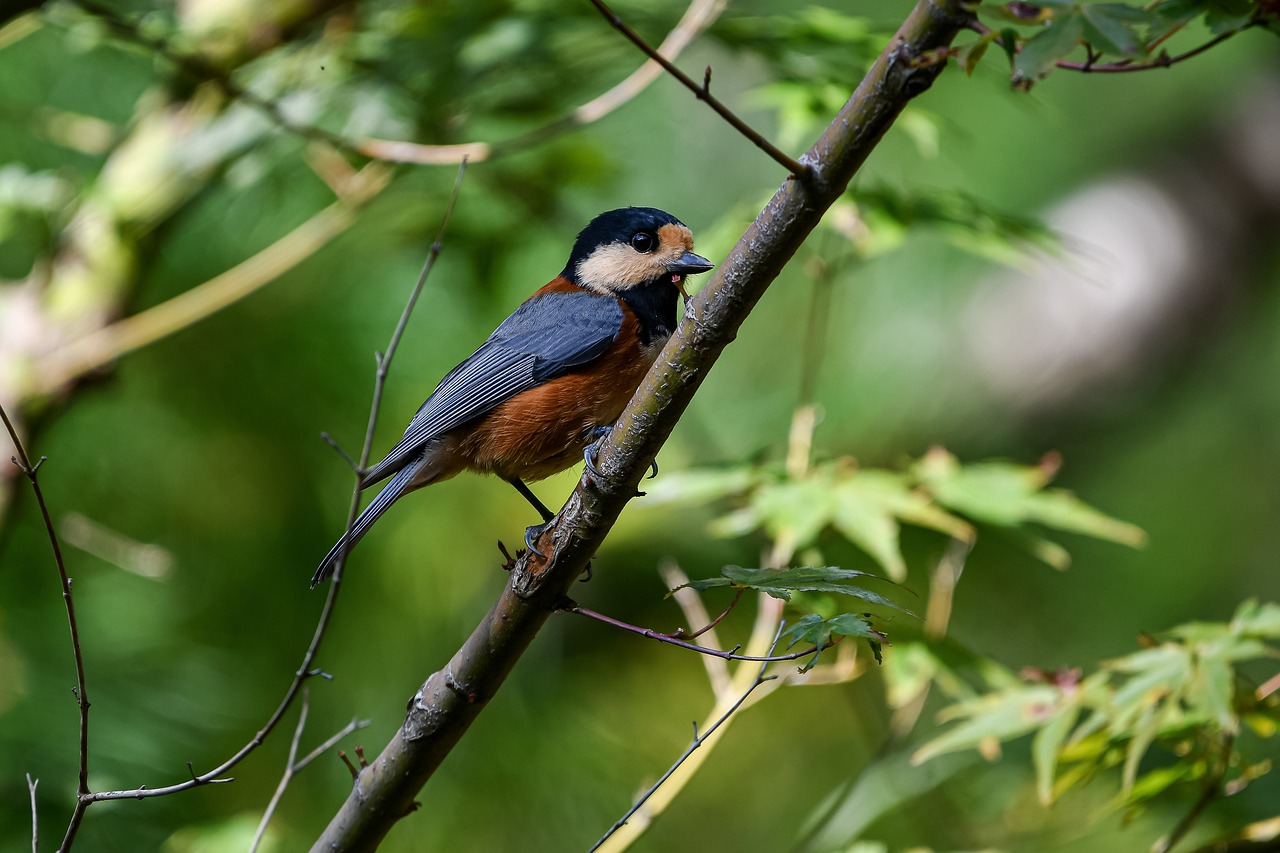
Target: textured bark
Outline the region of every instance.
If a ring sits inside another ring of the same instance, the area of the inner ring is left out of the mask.
[[[597,462],[607,478],[600,482],[581,481],[538,546],[551,560],[521,559],[496,604],[445,668],[431,675],[411,701],[405,723],[373,763],[360,773],[349,797],[314,846],[312,851],[362,851],[375,849],[394,823],[415,809],[414,797],[492,696],[602,542],[712,365],[765,291],[835,201],[905,105],[928,88],[946,65],[933,51],[948,46],[970,17],[957,0],[920,0],[828,129],[800,160],[814,170],[807,181],[787,180],[719,267],[710,283],[691,300],[682,322],[615,427]]]

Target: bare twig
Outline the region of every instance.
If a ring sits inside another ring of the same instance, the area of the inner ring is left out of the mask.
[[[633,30],[601,0],[590,0],[612,26],[695,95],[697,99],[702,100],[723,119],[742,135],[789,171],[792,176],[799,180],[807,180],[811,174],[811,168],[799,162],[782,151],[734,113],[709,91],[709,72],[704,77],[704,85],[700,85],[664,57]]]
[[[653,795],[705,741],[712,737],[719,728],[734,715],[756,689],[776,676],[764,676],[770,661],[776,659],[771,656],[778,642],[785,624],[780,622],[772,643],[769,648],[770,656],[766,656],[754,680],[742,695],[730,706],[728,710],[700,734],[696,722],[694,724],[694,739],[686,750],[650,788],[642,794],[628,811],[590,848],[593,853],[602,846],[638,812]]]
[[[817,653],[823,650],[816,645],[803,651],[781,655],[771,655],[761,656],[737,654],[739,646],[727,651],[707,647],[685,641],[672,636],[628,623],[575,604],[568,604],[561,608],[564,612],[574,613],[635,634],[702,654],[727,660],[771,663],[797,660]]]
[[[309,712],[309,688],[303,688],[298,721],[290,744],[284,772],[266,808],[250,846],[249,853],[255,853],[265,833],[267,825],[295,772],[295,762],[299,745],[306,723]]]
[[[84,812],[83,800],[88,793],[88,759],[89,709],[83,651],[72,593],[72,582],[68,576],[62,551],[38,477],[38,470],[45,458],[33,465],[21,440],[6,411],[0,405],[0,416],[15,448],[16,455],[11,459],[27,477],[37,502],[53,554],[61,585],[63,598],[69,626],[77,683],[74,691],[79,711],[79,753],[77,802],[61,848],[66,849],[74,838]]]
[[[691,640],[715,629],[718,624],[736,607],[745,591],[746,587],[739,587],[731,601],[719,615],[704,624],[702,628],[687,632],[682,628],[665,635],[674,639],[686,639]]]
[[[26,773],[26,779],[29,791],[31,811],[32,832],[31,841],[32,853],[39,853],[38,846],[38,812],[37,793],[38,779],[33,780],[30,774]]]
[[[374,393],[359,468],[362,473],[367,467],[387,374],[417,301],[443,247],[443,239],[455,205],[468,162],[465,158],[459,165],[453,189],[441,221],[441,225],[418,278],[411,292],[386,350],[378,354]],[[344,548],[340,555],[334,572],[335,580],[340,573],[348,550]]]
[[[296,758],[300,740],[305,727],[309,711],[309,689],[303,689],[298,722],[290,746],[283,775],[263,815],[248,852],[255,853],[261,843],[270,820],[292,778],[316,758],[331,748],[342,738],[354,731],[367,725],[368,721],[353,720],[306,756],[300,760]]]
[[[278,724],[302,689],[305,681],[315,676],[328,677],[322,669],[314,667],[314,661],[332,618],[340,588],[340,565],[335,574],[310,643],[290,685],[280,703],[267,722],[244,747],[220,765],[207,773],[196,775],[190,780],[164,787],[96,792],[79,799],[85,805],[104,800],[140,799],[166,795],[208,784],[230,781],[221,777],[263,743]],[[460,166],[433,250],[415,287],[384,356],[379,359],[379,373],[375,381],[375,399],[380,401],[382,384],[385,380],[385,369],[398,345],[400,335],[433,262],[459,192],[466,164]],[[370,419],[360,460],[360,468],[367,464],[378,415],[377,404],[371,406]],[[360,486],[357,474],[348,513],[347,531],[351,531],[359,506]]]
[[[1176,56],[1171,56],[1163,52],[1148,62],[1135,62],[1131,60],[1123,60],[1112,63],[1082,63],[1063,60],[1058,60],[1055,64],[1059,69],[1089,73],[1119,73],[1143,71],[1159,68],[1167,68],[1190,59],[1214,47],[1241,32],[1259,24],[1259,20],[1252,20],[1236,30],[1229,30],[1194,48]]]

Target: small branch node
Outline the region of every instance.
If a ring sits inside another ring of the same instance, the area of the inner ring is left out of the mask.
[[[359,770],[349,759],[345,751],[340,750],[337,754],[339,758],[345,765],[351,774],[353,781],[357,779],[359,775]]]
[[[320,436],[333,450],[337,452],[346,463],[351,467],[353,471],[360,472],[360,468],[355,461],[331,436],[328,432],[321,432]]]

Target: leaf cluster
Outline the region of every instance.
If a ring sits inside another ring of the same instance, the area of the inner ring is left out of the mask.
[[[935,448],[902,470],[863,468],[847,457],[817,465],[798,478],[767,466],[744,466],[712,470],[692,470],[669,475],[650,494],[650,501],[708,502],[733,498],[740,506],[712,522],[712,533],[728,538],[760,531],[798,551],[815,545],[828,528],[868,554],[896,582],[908,575],[899,540],[903,524],[925,528],[971,544],[976,538],[975,522],[1001,528],[1025,544],[1033,554],[1055,568],[1066,568],[1070,559],[1064,547],[1033,532],[1037,525],[1137,547],[1145,540],[1141,530],[1093,508],[1068,491],[1049,487],[1059,465],[1054,455],[1033,466],[993,460],[964,466],[946,450]]]
[[[1224,36],[1261,23],[1274,27],[1278,13],[1272,4],[1255,0],[1166,0],[1141,6],[1110,2],[1078,2],[1074,0],[1043,0],[1039,3],[1015,2],[980,7],[999,24],[957,50],[957,60],[970,74],[992,43],[1002,48],[1010,61],[1013,85],[1026,89],[1081,47],[1086,55],[1080,70],[1100,70],[1104,58],[1132,71],[1142,67],[1164,67],[1174,60],[1162,46],[1171,35],[1198,21],[1214,36]]]
[[[1086,676],[1078,670],[1027,670],[1020,679],[990,661],[983,665],[980,690],[970,688],[954,663],[921,644],[898,646],[885,673],[899,696],[915,694],[930,680],[956,701],[941,712],[941,719],[954,725],[916,751],[914,761],[921,764],[946,753],[974,748],[993,756],[998,743],[1033,734],[1031,749],[1039,798],[1048,805],[1069,789],[1113,768],[1120,768],[1121,785],[1112,805],[1132,812],[1175,786],[1214,778],[1233,791],[1272,769],[1268,759],[1250,761],[1232,750],[1245,730],[1262,739],[1274,737],[1280,718],[1280,701],[1253,686],[1239,669],[1247,661],[1280,656],[1280,604],[1251,601],[1243,603],[1229,623],[1186,623],[1130,655],[1103,663],[1099,670]]]

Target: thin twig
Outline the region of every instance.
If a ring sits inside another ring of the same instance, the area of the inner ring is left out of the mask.
[[[79,751],[77,803],[61,847],[66,849],[74,838],[84,812],[84,797],[89,794],[88,781],[88,763],[89,709],[83,651],[72,593],[72,582],[68,576],[62,551],[38,477],[38,470],[44,459],[33,465],[19,436],[6,411],[0,405],[0,416],[17,452],[12,460],[27,477],[37,502],[52,550],[62,589],[62,593],[70,631],[77,683],[74,693],[79,711]]]
[[[1252,20],[1241,27],[1227,31],[1193,49],[1172,57],[1163,52],[1153,60],[1143,63],[1136,63],[1131,60],[1122,60],[1114,63],[1092,64],[1058,60],[1055,64],[1059,69],[1091,73],[1119,73],[1150,70],[1157,68],[1167,68],[1192,58],[1214,47],[1235,35],[1257,25],[1260,21]]]
[[[458,197],[460,186],[468,164],[464,158],[458,168],[453,190],[448,202],[438,231],[419,276],[412,290],[386,350],[378,356],[374,395],[371,404],[371,412],[359,466],[362,471],[367,468],[369,456],[386,379],[392,360],[397,350],[417,301],[442,249],[444,236]],[[340,556],[335,575],[341,571],[341,566],[345,559],[345,552]]]
[[[344,737],[369,725],[369,720],[352,719],[348,724],[310,752],[303,758],[296,762],[294,769],[295,775],[334,746]]]
[[[601,0],[590,0],[612,26],[695,95],[697,99],[702,100],[723,119],[742,135],[789,171],[795,179],[806,181],[812,173],[811,167],[800,163],[776,147],[761,134],[740,118],[711,93],[706,86],[701,86],[664,57],[633,30]],[[709,75],[705,76],[704,81],[709,82]]]
[[[742,646],[727,651],[710,648],[678,639],[673,636],[631,624],[580,606],[575,603],[561,608],[564,612],[574,613],[635,634],[702,654],[729,660],[762,662],[766,663],[791,661],[816,654],[824,649],[817,646],[811,647],[803,651],[781,655],[770,654],[763,656],[738,654],[736,650]]]
[[[39,853],[38,848],[38,814],[37,793],[38,779],[33,780],[30,774],[27,772],[26,777],[29,791],[31,811],[32,835],[31,848],[32,846],[32,853]]]
[[[283,775],[264,813],[248,852],[255,853],[265,835],[266,829],[276,809],[293,777],[318,757],[326,752],[344,737],[355,731],[368,725],[368,720],[363,721],[354,719],[300,760],[296,758],[300,740],[305,727],[309,710],[309,690],[304,688],[298,722],[291,743]]]
[[[255,853],[264,835],[268,824],[274,812],[295,772],[295,761],[301,737],[304,731],[309,711],[309,688],[303,688],[300,706],[299,717],[287,756],[285,770],[265,810],[249,849],[249,853]]]
[[[694,726],[694,739],[686,750],[650,788],[641,795],[633,805],[590,849],[593,853],[603,845],[636,814],[653,795],[680,767],[685,761],[731,717],[735,714],[751,694],[755,690],[767,681],[773,680],[776,676],[764,676],[770,662],[778,658],[766,657],[760,659],[765,660],[752,683],[730,708],[700,734],[695,721]],[[771,655],[780,639],[785,623],[779,621],[778,630],[768,651]]]
[[[1093,48],[1087,42],[1084,46],[1091,56],[1084,62],[1077,62],[1059,59],[1055,63],[1055,67],[1065,70],[1087,73],[1123,73],[1150,70],[1160,68],[1167,68],[1190,59],[1214,47],[1241,32],[1261,24],[1261,20],[1255,17],[1239,28],[1227,31],[1200,45],[1174,57],[1164,53],[1146,62],[1135,62],[1129,58],[1112,63],[1096,63],[1092,54]],[[970,19],[967,28],[981,35],[990,35],[994,30],[975,19]],[[1172,35],[1176,29],[1151,44],[1152,48]],[[1007,49],[1001,37],[997,36],[994,41],[998,46]],[[1022,45],[1014,45],[1015,52],[1020,52]]]
[[[261,730],[240,750],[216,768],[182,783],[158,788],[143,788],[92,793],[82,800],[90,803],[105,800],[149,798],[179,792],[203,785],[231,780],[219,778],[262,744],[278,724],[300,692],[306,680],[315,676],[326,676],[323,670],[313,666],[320,645],[330,624],[340,588],[340,565],[335,574],[310,643],[290,685],[276,710]],[[460,166],[436,243],[439,244],[458,195],[466,164]],[[367,464],[379,410],[375,405],[371,407],[370,420],[360,460],[361,467]],[[348,512],[347,531],[352,530],[359,506],[360,486],[357,475]],[[421,276],[414,289],[414,296],[407,305],[397,327],[398,332],[407,321],[425,278]],[[387,350],[388,356],[380,360],[384,365],[394,353],[399,341],[398,335],[394,335]],[[380,400],[381,384],[385,379],[385,372],[375,379],[375,397]]]
[[[714,629],[734,608],[739,602],[747,587],[739,587],[733,598],[724,610],[717,616],[705,624],[702,628],[695,630],[690,633],[681,628],[665,636],[674,639],[685,639],[692,640]]]

